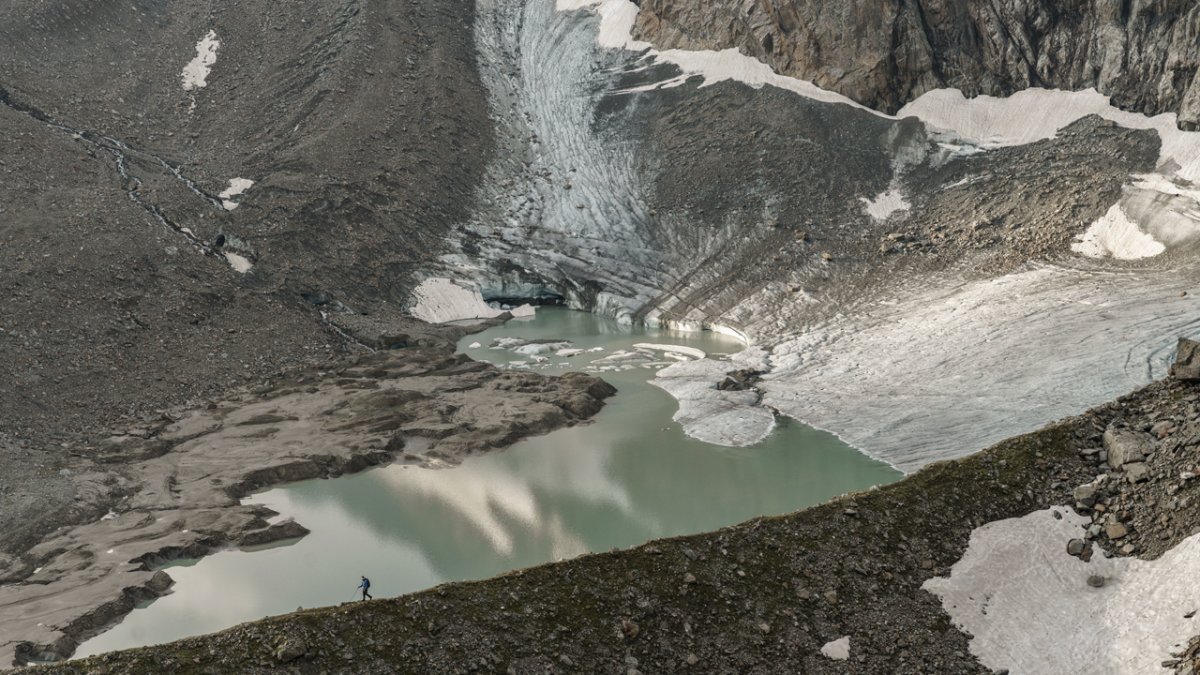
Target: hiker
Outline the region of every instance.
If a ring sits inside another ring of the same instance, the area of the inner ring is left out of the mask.
[[[361,577],[361,582],[358,588],[362,590],[362,600],[374,599],[369,593],[370,583],[368,578],[364,576]]]

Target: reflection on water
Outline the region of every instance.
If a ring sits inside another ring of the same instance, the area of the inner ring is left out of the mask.
[[[252,498],[308,526],[313,533],[294,544],[250,552],[228,551],[168,571],[177,582],[173,593],[130,615],[122,624],[82,646],[80,655],[166,641],[296,609],[354,600],[359,574],[371,577],[376,597],[407,593],[446,581],[485,578],[512,569],[674,535],[712,530],[762,514],[781,514],[854,490],[898,479],[899,473],[858,453],[830,435],[785,420],[765,442],[752,448],[723,448],[688,439],[671,420],[676,404],[666,393],[647,383],[654,370],[640,365],[602,374],[621,391],[592,423],[526,440],[505,451],[471,458],[455,469],[431,470],[395,465],[332,480],[306,481],[266,492]],[[534,320],[512,322],[465,339],[460,347],[474,357],[503,365],[515,361],[532,362],[527,354],[490,348],[493,338],[570,339],[582,353],[568,357],[550,356],[538,366],[549,372],[590,369],[591,362],[649,340],[702,349],[711,355],[736,351],[740,346],[725,336],[626,328],[585,313],[543,308]]]

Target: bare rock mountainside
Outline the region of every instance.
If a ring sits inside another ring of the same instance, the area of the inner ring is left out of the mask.
[[[172,583],[161,562],[304,534],[304,527],[240,501],[254,489],[396,461],[443,466],[593,417],[616,390],[591,373],[555,377],[495,368],[454,353],[457,341],[523,303],[557,303],[629,324],[730,333],[747,346],[727,360],[697,358],[659,370],[653,382],[676,397],[685,434],[721,445],[753,445],[787,417],[821,428],[911,476],[895,484],[790,515],[347,608],[315,609],[169,645],[51,666],[40,672],[924,672],[1193,672],[1198,649],[1200,406],[1194,338],[1200,321],[1200,4],[1178,0],[820,2],[816,0],[249,0],[201,3],[178,0],[10,0],[0,5],[0,621],[0,667],[61,659]]]
[[[968,95],[1004,96],[1032,86],[1073,90],[1094,87],[1111,97],[1120,108],[1151,114],[1177,112],[1182,129],[1200,130],[1200,7],[1188,0],[1074,0],[1050,3],[1040,0],[875,2],[868,0],[830,3],[819,0],[717,0],[713,2],[643,0],[635,34],[662,48],[705,49],[736,48],[767,63],[777,72],[801,78],[870,106],[893,113],[922,94],[938,88],[958,88]]]

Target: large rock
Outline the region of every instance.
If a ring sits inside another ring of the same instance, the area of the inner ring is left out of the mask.
[[[1179,338],[1175,360],[1170,369],[1170,376],[1176,379],[1185,380],[1200,380],[1200,342],[1186,338]]]
[[[288,640],[277,648],[275,655],[276,659],[281,663],[288,663],[306,655],[307,651],[307,647],[304,642],[294,638]]]
[[[1124,429],[1109,428],[1103,435],[1103,441],[1108,457],[1108,463],[1114,468],[1119,468],[1128,463],[1144,461],[1152,446],[1152,442],[1149,436],[1140,432]]]
[[[1180,127],[1195,130],[1200,123],[1200,39],[1200,3],[1184,0],[1163,0],[1153,3],[1118,3],[1111,0],[1075,0],[1058,4],[1041,0],[916,0],[909,2],[798,0],[711,0],[703,3],[681,0],[643,0],[634,35],[662,48],[717,49],[733,47],[770,65],[777,72],[807,80],[890,114],[930,89],[959,88],[968,96],[983,94],[1003,96],[1032,86],[1076,90],[1094,87],[1113,98],[1114,105],[1144,113],[1178,112]]]

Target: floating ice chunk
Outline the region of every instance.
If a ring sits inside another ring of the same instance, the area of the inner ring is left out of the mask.
[[[482,344],[478,342],[474,342],[469,345],[470,350],[471,349],[476,349],[481,348]]]
[[[536,313],[536,308],[532,305],[528,304],[524,304],[509,310],[512,317],[516,318],[533,317]]]
[[[188,91],[205,87],[207,77],[216,61],[220,43],[215,32],[210,30],[207,35],[198,42],[196,48],[197,56],[185,66],[182,72],[183,88]]]
[[[662,351],[682,355],[696,359],[703,359],[707,356],[704,351],[696,348],[677,345],[672,345],[645,343],[638,343],[633,345],[634,349],[656,351]]]
[[[821,654],[833,660],[846,660],[849,658],[850,640],[850,636],[844,636],[842,638],[829,642],[822,646],[821,650]]]
[[[234,178],[229,180],[229,186],[217,196],[222,200],[223,207],[227,210],[234,210],[240,204],[233,199],[239,196],[246,192],[255,182],[251,180],[243,178]]]
[[[525,344],[529,341],[523,338],[503,337],[493,339],[491,346],[492,349],[512,349]]]
[[[253,266],[251,261],[245,257],[236,253],[226,251],[223,254],[227,261],[234,270],[243,274],[248,273]]]
[[[618,350],[611,354],[592,361],[591,363],[600,364],[623,363],[633,361],[644,361],[649,360],[647,354],[634,351]]]
[[[988,668],[1032,675],[1068,673],[1110,673],[1117,675],[1161,672],[1159,663],[1171,657],[1172,646],[1195,635],[1194,621],[1186,618],[1200,605],[1200,590],[1194,582],[1195,570],[1200,568],[1200,535],[1192,535],[1154,561],[1131,558],[1110,558],[1098,548],[1089,563],[1065,553],[1068,540],[1082,537],[1091,519],[1062,507],[989,523],[973,531],[964,557],[952,566],[949,576],[930,579],[922,587],[937,596],[953,621],[972,637],[969,650]],[[1092,575],[1103,578],[1103,587],[1091,587],[1087,581]]]
[[[556,352],[555,355],[561,357],[571,357],[575,356],[584,352],[584,349],[568,348],[566,349],[561,349]]]
[[[587,350],[588,352],[593,353],[605,351],[605,347],[595,347]]]
[[[1120,204],[1114,204],[1107,213],[1091,225],[1078,241],[1071,245],[1072,250],[1083,255],[1096,258],[1111,257],[1124,260],[1131,260],[1152,257],[1160,254],[1165,250],[1165,246],[1150,235],[1140,230],[1137,224],[1128,218]]]
[[[741,353],[732,361],[717,361],[710,359],[691,360],[674,364],[659,371],[651,383],[665,390],[679,401],[679,409],[672,418],[681,424],[686,435],[702,441],[725,446],[748,446],[760,442],[768,436],[774,427],[775,421],[773,412],[759,405],[759,393],[751,391],[726,391],[717,389],[717,384],[724,379],[729,371],[744,367],[758,359],[759,348],[748,348],[745,362],[737,360]]]
[[[525,355],[539,355],[556,352],[569,348],[573,344],[568,341],[563,341],[559,342],[537,342],[525,344],[516,347],[511,350],[515,353]]]

